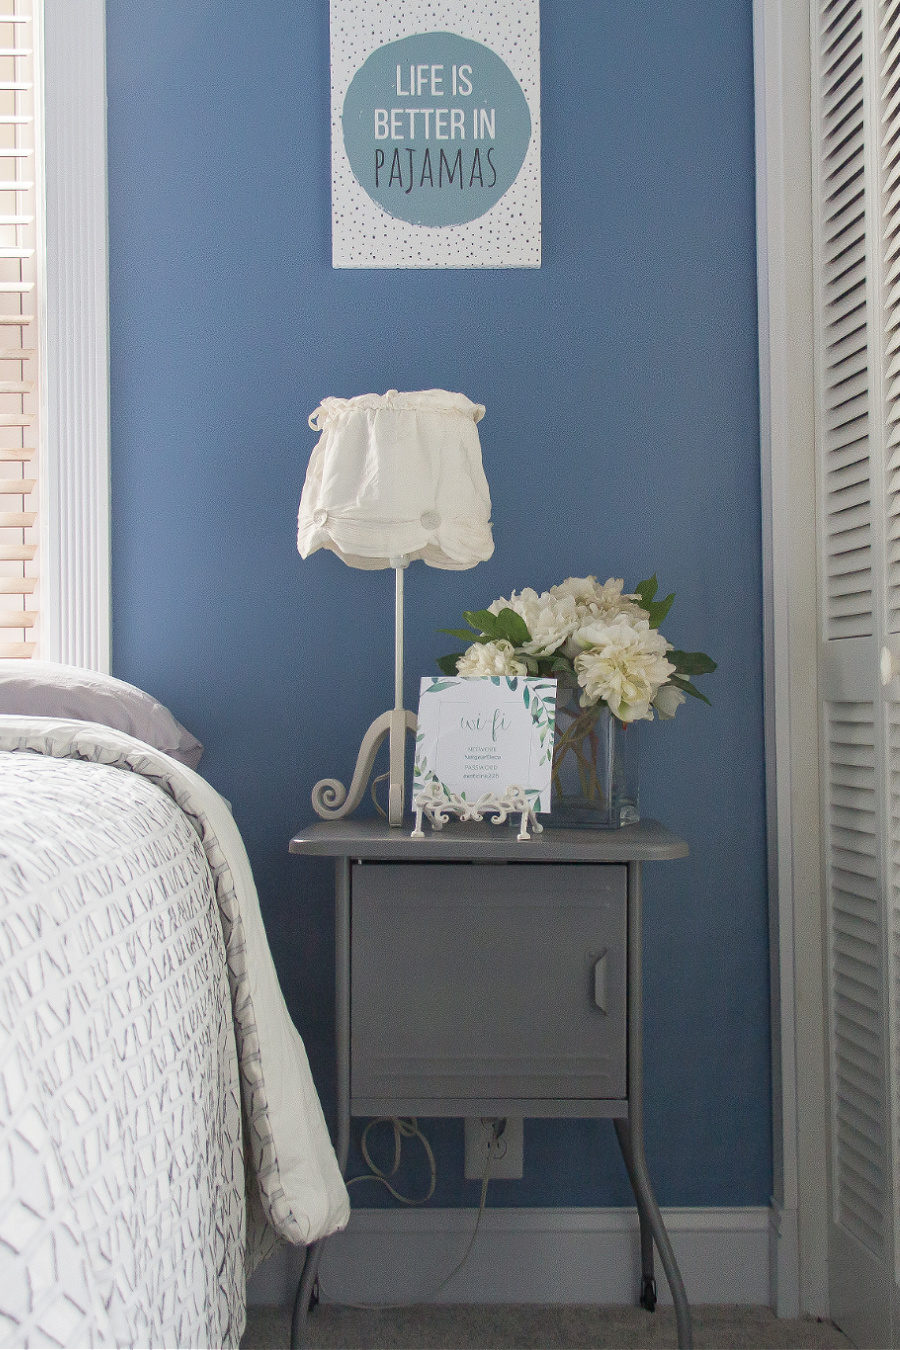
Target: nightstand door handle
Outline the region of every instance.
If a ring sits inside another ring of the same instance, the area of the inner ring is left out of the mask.
[[[607,977],[608,951],[604,950],[596,961],[594,967],[594,1002],[598,1009],[606,1015],[607,1009]]]

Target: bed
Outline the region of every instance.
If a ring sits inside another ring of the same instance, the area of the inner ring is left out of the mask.
[[[107,677],[43,663],[0,663],[0,1343],[10,1346],[237,1346],[244,1327],[246,1277],[280,1242],[306,1246],[346,1225],[349,1203],[303,1048],[279,990],[246,853],[228,804],[194,769],[202,747],[161,705],[141,691]]]

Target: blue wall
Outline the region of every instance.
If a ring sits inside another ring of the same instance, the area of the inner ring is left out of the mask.
[[[443,386],[487,405],[480,437],[494,504],[496,555],[475,571],[457,574],[415,566],[407,573],[407,704],[449,641],[435,631],[509,590],[589,573],[635,581],[655,571],[678,598],[664,631],[677,646],[708,650],[721,665],[706,687],[715,705],[684,707],[674,722],[641,727],[643,806],[690,841],[691,858],[646,869],[648,1157],[663,1205],[758,1205],[770,1198],[768,993],[763,798],[751,0],[542,0],[543,268],[535,271],[333,271],[330,262],[328,7],[324,0],[256,0],[252,23],[237,0],[158,0],[108,6],[115,673],[159,696],[208,746],[202,770],[231,801],[247,843],[280,976],[330,1110],[333,958],[330,866],[288,857],[288,837],[310,818],[309,789],[324,774],[349,779],[362,730],[392,701],[392,575],[352,571],[324,552],[303,563],[295,552],[295,512],[313,439],[305,418],[324,395]],[[626,1204],[627,1185],[607,1123],[527,1123],[525,1181],[496,1183],[493,1204]],[[474,1203],[478,1185],[462,1183],[460,1122],[429,1125],[439,1156],[438,1204]],[[379,1187],[356,1188],[355,1203],[383,1203]]]

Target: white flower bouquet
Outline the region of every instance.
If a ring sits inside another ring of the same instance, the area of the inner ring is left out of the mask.
[[[692,683],[691,676],[714,672],[716,665],[705,653],[676,650],[658,630],[675,597],[656,600],[658,585],[656,575],[638,585],[634,593],[623,594],[623,579],[611,579],[601,586],[594,577],[572,577],[540,594],[529,588],[493,602],[487,609],[463,613],[470,630],[440,630],[471,643],[465,651],[440,658],[438,664],[444,673],[464,676],[569,675],[581,688],[579,702],[585,709],[604,703],[620,722],[673,717],[687,695],[710,702]]]
[[[499,678],[530,675],[556,676],[559,682],[553,774],[555,796],[577,798],[587,809],[598,803],[606,813],[612,810],[613,751],[608,749],[602,771],[598,766],[604,744],[614,740],[614,725],[604,738],[597,724],[604,715],[626,726],[634,721],[673,717],[687,696],[710,702],[692,683],[692,677],[713,672],[717,665],[705,653],[676,650],[658,630],[674,601],[674,593],[657,600],[658,581],[655,575],[638,585],[633,593],[623,593],[624,580],[612,578],[602,585],[593,577],[572,577],[540,594],[529,588],[495,601],[485,609],[463,613],[469,628],[440,630],[469,643],[465,651],[440,658],[438,664],[445,674]],[[564,763],[569,755],[577,772],[573,793],[566,792]]]

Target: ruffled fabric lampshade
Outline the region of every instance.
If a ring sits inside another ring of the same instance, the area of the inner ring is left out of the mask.
[[[330,549],[350,566],[366,569],[387,568],[396,557],[419,559],[436,568],[465,570],[490,557],[493,551],[490,493],[483,469],[477,424],[486,410],[461,394],[432,390],[407,393],[368,394],[348,399],[327,397],[309,418],[310,427],[322,433],[309,462],[298,518],[298,549],[304,559],[320,548]]]
[[[352,812],[363,796],[381,741],[390,736],[388,818],[391,826],[403,823],[406,732],[416,730],[416,716],[403,708],[403,569],[416,558],[436,568],[465,571],[493,554],[490,493],[483,469],[477,425],[486,410],[461,394],[437,390],[367,394],[348,399],[326,397],[308,420],[311,428],[321,433],[308,467],[298,514],[298,551],[304,559],[323,547],[332,551],[351,567],[369,569],[395,568],[395,707],[375,720],[364,736],[349,792],[337,779],[320,779],[313,791],[313,805],[319,815],[334,820]]]

